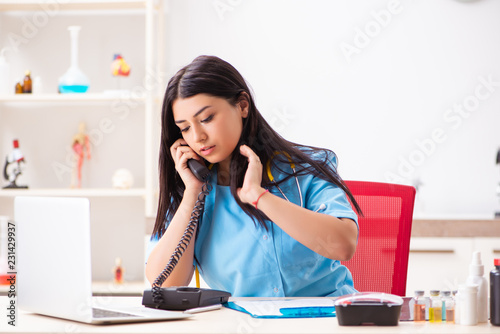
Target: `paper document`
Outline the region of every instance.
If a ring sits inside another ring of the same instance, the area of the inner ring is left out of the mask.
[[[333,299],[325,298],[306,298],[302,299],[268,300],[249,300],[231,301],[224,306],[240,311],[245,312],[257,318],[298,317],[314,317],[335,316],[334,301]]]

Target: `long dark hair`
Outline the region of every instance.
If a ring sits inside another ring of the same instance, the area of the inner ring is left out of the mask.
[[[167,87],[163,103],[161,120],[162,124],[159,160],[159,202],[157,215],[153,232],[153,236],[161,237],[167,228],[165,222],[171,220],[180,205],[185,187],[182,180],[176,171],[174,162],[170,152],[170,148],[176,140],[182,137],[180,130],[175,124],[173,116],[172,103],[179,98],[186,98],[201,94],[206,94],[227,100],[234,107],[241,98],[247,98],[249,105],[248,116],[243,119],[243,127],[241,136],[238,144],[232,153],[230,165],[230,187],[232,195],[243,211],[265,228],[267,218],[265,214],[251,205],[241,202],[236,191],[242,184],[248,163],[246,157],[240,154],[239,147],[243,144],[247,145],[259,156],[265,172],[269,160],[272,168],[276,168],[289,175],[283,179],[274,181],[281,183],[294,176],[291,172],[279,169],[280,163],[289,164],[289,157],[295,163],[297,175],[312,174],[337,185],[345,191],[358,213],[361,213],[361,209],[329,160],[335,153],[325,149],[301,145],[286,140],[273,130],[256,108],[251,92],[241,74],[231,65],[222,59],[212,56],[199,56],[188,65],[177,72],[170,80]],[[264,171],[262,183],[263,187],[269,188],[274,186]],[[278,152],[286,152],[288,156],[284,154],[274,154]],[[324,154],[310,154],[315,152]]]

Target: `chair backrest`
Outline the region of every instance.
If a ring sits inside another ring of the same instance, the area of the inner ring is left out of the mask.
[[[354,181],[344,181],[363,211],[364,216],[359,215],[358,219],[359,227],[359,234],[357,247],[355,255],[348,261],[342,263],[350,270],[353,276],[354,286],[359,292],[370,291],[390,293],[401,296],[405,296],[412,221],[415,193],[415,188],[411,186],[376,182]]]

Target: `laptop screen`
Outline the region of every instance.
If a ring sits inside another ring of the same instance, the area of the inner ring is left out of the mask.
[[[32,312],[75,320],[86,321],[91,318],[91,306],[92,290],[90,234],[90,204],[87,198],[27,197],[15,197],[15,218],[17,233],[17,280],[18,302],[19,308]]]

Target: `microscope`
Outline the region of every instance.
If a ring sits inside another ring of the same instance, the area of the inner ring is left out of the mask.
[[[21,185],[17,185],[16,182],[18,176],[22,174],[23,166],[25,164],[25,160],[23,155],[19,148],[19,142],[16,138],[13,142],[13,149],[11,153],[7,155],[4,167],[3,173],[5,180],[11,182],[6,186],[2,189],[25,189],[29,186]]]

